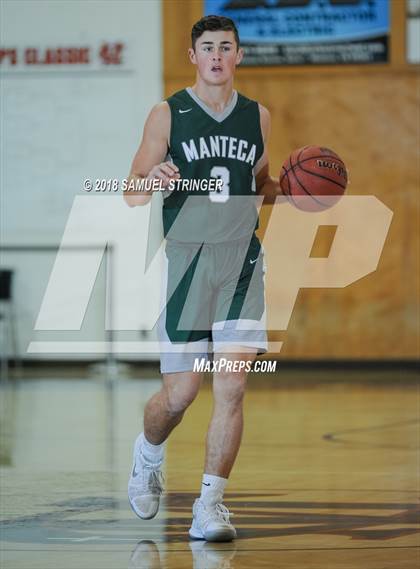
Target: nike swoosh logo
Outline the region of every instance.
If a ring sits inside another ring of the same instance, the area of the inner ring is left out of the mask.
[[[184,114],[182,113],[186,113],[189,112],[193,109],[191,108],[184,110],[179,109],[179,113]]]
[[[204,483],[204,482],[201,484],[208,486],[212,485],[209,483]]]
[[[256,259],[252,260],[250,260],[250,264],[253,264],[257,262],[258,258],[258,256]]]

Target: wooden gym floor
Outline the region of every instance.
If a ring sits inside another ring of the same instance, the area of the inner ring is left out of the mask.
[[[1,569],[82,569],[161,568],[194,569],[243,568],[402,569],[419,567],[420,528],[419,523],[419,385],[414,372],[320,371],[284,371],[274,376],[251,375],[246,400],[244,442],[228,486],[225,503],[234,513],[233,521],[239,533],[236,542],[224,544],[191,543],[188,537],[192,503],[200,487],[204,450],[203,442],[211,408],[210,381],[206,380],[199,396],[167,443],[165,469],[168,490],[157,518],[148,522],[137,519],[131,511],[126,498],[126,483],[131,464],[131,445],[139,430],[142,411],[149,396],[160,388],[156,373],[148,373],[141,382],[133,378],[119,379],[112,389],[98,379],[36,376],[2,385],[0,465],[1,469]]]

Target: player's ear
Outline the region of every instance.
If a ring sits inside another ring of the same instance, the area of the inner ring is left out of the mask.
[[[241,48],[239,48],[237,53],[236,60],[236,65],[239,65],[242,61],[244,54],[244,50]]]
[[[194,49],[190,48],[188,50],[188,55],[191,62],[191,63],[195,64],[197,63],[196,59],[196,55]]]

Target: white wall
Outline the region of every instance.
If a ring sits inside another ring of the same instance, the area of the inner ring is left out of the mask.
[[[162,72],[161,9],[160,0],[3,0],[1,4],[1,47],[17,48],[18,62],[14,67],[6,57],[0,65],[1,127],[2,142],[1,159],[1,244],[46,245],[59,245],[75,196],[85,193],[82,186],[84,178],[125,178],[140,138],[145,118],[151,106],[162,98]],[[30,340],[36,339],[33,327],[55,257],[54,253],[1,253],[1,266],[16,269],[15,296],[17,305],[20,342],[20,350],[24,352]],[[41,55],[47,47],[90,46],[92,63],[88,65],[24,65],[23,56],[25,48],[36,47]],[[82,330],[64,338],[99,340],[104,338],[104,285],[99,278]],[[122,65],[103,65],[98,54],[102,42],[124,43]]]

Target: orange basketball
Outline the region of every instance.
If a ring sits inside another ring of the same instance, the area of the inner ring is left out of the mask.
[[[334,205],[344,193],[348,180],[346,167],[342,159],[333,151],[328,148],[310,145],[293,151],[282,167],[280,178],[280,185],[284,194],[288,197],[289,201],[298,208],[305,211],[321,211]]]

